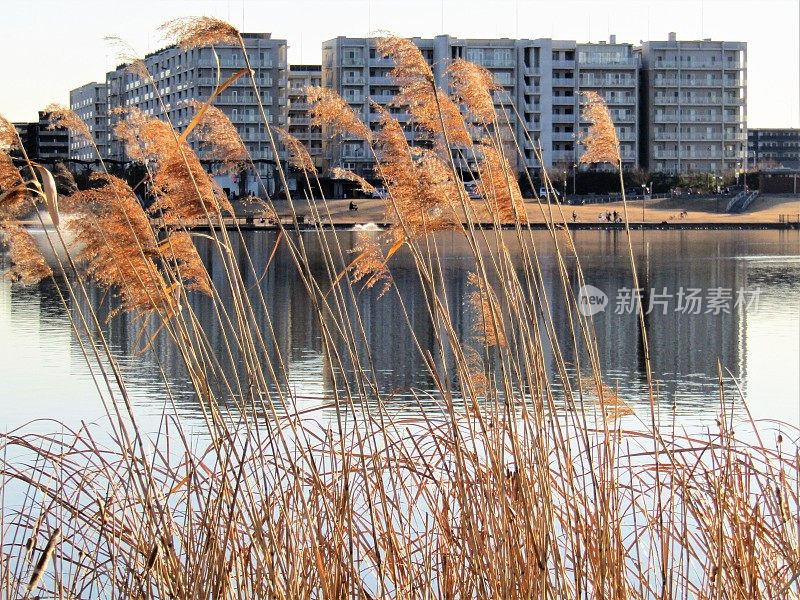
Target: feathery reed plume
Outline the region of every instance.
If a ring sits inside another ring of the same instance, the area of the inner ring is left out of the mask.
[[[125,64],[125,70],[130,73],[136,75],[146,81],[151,80],[151,75],[143,59],[137,55],[133,48],[126,42],[120,38],[115,36],[108,36],[103,39],[110,43],[116,50],[116,55],[119,62]]]
[[[6,153],[18,145],[18,139],[14,125],[1,115],[0,116],[0,152]]]
[[[61,528],[56,528],[51,535],[33,571],[27,587],[26,593],[29,595],[39,584],[41,581],[61,536]]]
[[[423,80],[432,85],[434,78],[432,69],[416,45],[411,40],[394,35],[378,38],[376,44],[376,49],[382,56],[392,58],[394,62],[394,67],[392,71],[392,76],[401,81],[408,80]]]
[[[126,153],[132,160],[146,165],[155,163],[172,152],[176,145],[175,137],[168,123],[148,115],[138,108],[115,108],[110,112],[121,117],[114,127],[114,132],[116,136],[124,145]]]
[[[354,283],[364,280],[364,287],[368,289],[381,282],[383,286],[377,298],[381,297],[391,288],[391,276],[386,264],[386,259],[382,251],[378,240],[366,233],[362,232],[358,235],[357,242],[352,251],[359,254],[358,259],[352,263],[350,269]]]
[[[73,175],[65,165],[63,162],[56,163],[52,173],[57,189],[59,196],[68,196],[78,191],[78,187]]]
[[[72,110],[62,105],[53,103],[46,106],[44,110],[48,118],[48,129],[51,130],[63,128],[69,129],[72,134],[79,137],[85,141],[92,142],[93,138],[92,134],[87,124]]]
[[[487,377],[483,360],[480,353],[474,347],[466,345],[464,348],[465,361],[468,375],[473,391],[476,396],[484,396],[488,390],[489,381]]]
[[[161,214],[166,224],[179,225],[209,216],[213,218],[219,213],[233,214],[233,209],[221,188],[214,181],[204,169],[196,155],[185,142],[181,151],[176,148],[161,160],[153,179],[153,190],[157,199],[149,209],[152,214]]]
[[[411,237],[421,236],[438,230],[455,228],[460,221],[455,212],[459,197],[458,183],[454,181],[449,167],[433,152],[409,147],[401,124],[382,107],[376,107],[380,117],[381,129],[376,138],[377,155],[381,173],[391,197],[387,204],[387,219],[395,223],[392,231],[397,242],[405,238],[407,229]],[[399,225],[403,222],[405,229]]]
[[[469,286],[473,288],[467,295],[468,304],[478,313],[474,337],[488,346],[507,346],[506,338],[503,330],[502,319],[497,298],[493,290],[474,272],[469,272],[467,278]],[[496,328],[493,313],[497,314],[498,323]]]
[[[346,180],[357,184],[359,190],[366,194],[371,194],[375,192],[375,187],[362,177],[355,173],[349,170],[335,167],[330,170],[331,176],[334,179]]]
[[[239,43],[239,34],[237,29],[230,24],[220,19],[206,16],[186,17],[171,20],[161,25],[159,29],[165,39],[176,45],[182,50],[214,45],[227,44],[235,45]]]
[[[219,171],[223,173],[239,173],[248,164],[249,154],[235,126],[224,112],[213,106],[208,106],[205,111],[197,127],[193,130],[193,134],[203,147],[205,158],[220,164]],[[187,103],[197,112],[206,103],[195,100],[191,100]]]
[[[168,236],[159,246],[159,250],[163,258],[172,263],[174,271],[174,279],[182,281],[187,289],[197,291],[209,296],[212,294],[210,277],[198,253],[189,233],[184,231],[173,231]]]
[[[513,172],[506,159],[495,146],[485,139],[479,148],[483,158],[478,163],[478,179],[477,190],[486,201],[491,211],[495,213],[501,222],[512,222],[526,219],[526,211],[521,191]]]
[[[0,221],[18,216],[23,209],[27,196],[25,191],[22,187],[24,183],[20,174],[19,169],[15,166],[9,152],[18,146],[19,142],[14,125],[0,115],[0,193],[8,192],[4,197],[0,198]],[[16,192],[11,192],[16,188],[19,188]]]
[[[69,197],[67,207],[78,217],[69,222],[68,227],[74,233],[78,264],[85,264],[88,274],[103,287],[116,290],[121,300],[120,310],[127,312],[134,310],[152,311],[166,308],[172,303],[166,293],[167,289],[154,261],[158,254],[155,238],[148,218],[131,189],[125,181],[109,175],[94,174],[91,180],[104,183],[101,187],[86,189]]]
[[[435,86],[432,70],[419,49],[411,40],[394,36],[378,38],[376,48],[380,54],[393,60],[394,66],[391,75],[399,81],[400,89],[392,102],[394,106],[406,107],[420,127],[436,136],[435,141],[440,152],[445,153],[449,151],[443,144],[445,135],[451,144],[471,146],[472,139],[465,125],[461,114],[455,102],[440,89]]]
[[[300,170],[312,175],[316,175],[317,171],[312,158],[305,146],[294,136],[287,131],[279,127],[275,127],[274,129],[285,146],[287,151],[288,159],[290,166],[298,170]]]
[[[497,117],[491,92],[502,89],[495,82],[491,72],[479,65],[458,58],[448,67],[447,72],[457,100],[465,105],[469,113],[475,121],[485,125],[495,122]]]
[[[31,285],[37,283],[43,279],[52,275],[52,271],[45,260],[32,236],[22,227],[8,223],[0,224],[0,229],[5,235],[9,250],[9,257],[13,266],[5,275],[13,281],[22,283],[24,285]]]
[[[348,105],[344,99],[333,91],[327,88],[310,86],[306,90],[306,96],[311,107],[310,112],[312,118],[311,125],[327,127],[331,135],[344,134],[349,134],[367,141],[371,140],[372,134],[368,127],[361,121],[353,109]]]
[[[232,207],[222,191],[203,168],[198,158],[187,143],[179,144],[169,124],[156,118],[148,116],[138,109],[124,110],[125,118],[116,124],[115,133],[125,143],[126,151],[133,160],[154,166],[153,187],[157,200],[149,209],[153,214],[162,213],[166,223],[179,224],[216,215],[219,210],[233,214]]]
[[[579,160],[580,163],[600,163],[607,162],[618,168],[620,163],[620,151],[618,138],[613,121],[603,98],[595,91],[582,92],[586,99],[582,112],[583,119],[588,121],[592,124],[586,134],[579,142],[585,146],[586,150]]]

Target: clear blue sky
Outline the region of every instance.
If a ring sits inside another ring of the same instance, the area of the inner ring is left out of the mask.
[[[634,43],[648,39],[665,39],[669,31],[677,31],[679,39],[709,38],[748,42],[748,120],[751,127],[800,127],[800,0],[614,0],[159,0],[143,0],[127,2],[88,0],[1,0],[0,5],[0,51],[3,83],[0,87],[0,113],[12,120],[33,120],[37,110],[52,101],[67,103],[69,89],[93,80],[101,81],[117,63],[115,52],[103,38],[110,35],[126,39],[141,55],[164,45],[156,28],[173,17],[204,14],[226,19],[244,31],[267,31],[288,40],[290,63],[319,62],[321,41],[340,35],[363,36],[369,32],[387,31],[406,36],[431,36],[443,33],[465,37],[548,37],[595,42],[616,33],[618,40]]]

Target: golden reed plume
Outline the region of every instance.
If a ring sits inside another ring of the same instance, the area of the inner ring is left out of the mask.
[[[33,237],[22,227],[9,223],[1,223],[0,229],[5,235],[9,250],[9,257],[13,266],[5,275],[13,281],[28,285],[37,283],[43,279],[52,275],[52,271],[40,252]]]
[[[74,245],[78,264],[85,266],[87,273],[104,288],[117,290],[121,301],[120,310],[127,312],[134,310],[165,310],[171,302],[166,293],[166,287],[154,261],[158,254],[157,245],[149,220],[134,193],[125,181],[109,175],[93,174],[92,180],[104,185],[77,192],[65,200],[64,207],[78,217],[69,222],[68,227],[75,235]]]
[[[443,143],[445,136],[450,143],[471,146],[472,139],[465,125],[458,107],[448,95],[435,86],[432,70],[419,49],[411,40],[394,36],[378,38],[376,48],[381,55],[392,59],[395,65],[392,71],[392,76],[397,79],[400,89],[391,104],[400,107],[406,107],[416,123],[423,129],[434,135],[437,148],[443,154],[450,152]]]
[[[592,124],[587,133],[580,141],[587,149],[578,161],[581,163],[609,163],[619,168],[621,158],[618,138],[614,124],[604,100],[596,91],[582,92],[586,99],[582,114],[583,118]]]
[[[52,130],[62,128],[70,129],[71,135],[81,137],[84,141],[92,143],[94,139],[89,128],[83,120],[72,110],[62,105],[56,104],[50,104],[45,107],[44,111],[47,115],[49,123],[47,129]]]
[[[479,315],[475,325],[474,337],[489,346],[506,346],[507,342],[503,329],[502,316],[495,292],[475,273],[471,271],[468,275],[468,283],[473,289],[467,294],[468,302]],[[496,328],[493,313],[497,315],[498,324]]]
[[[357,184],[359,190],[366,194],[371,194],[376,191],[375,187],[362,177],[355,173],[349,170],[335,167],[330,170],[331,176],[333,179],[346,180]]]
[[[167,224],[182,224],[209,216],[214,217],[221,212],[233,213],[232,207],[222,191],[205,170],[196,155],[186,142],[179,145],[175,133],[167,123],[156,118],[148,116],[138,109],[124,111],[126,118],[115,125],[115,133],[125,144],[126,151],[133,160],[148,165],[154,170],[152,182],[156,201],[149,209],[154,213],[160,213]]]
[[[425,235],[438,230],[456,228],[460,220],[454,211],[459,199],[459,188],[453,179],[451,169],[433,152],[409,147],[401,124],[383,108],[375,107],[380,116],[381,129],[376,138],[378,169],[390,193],[390,199],[387,203],[387,220],[394,223],[392,230],[396,241]]]
[[[239,41],[239,34],[237,29],[225,21],[213,17],[201,16],[199,17],[187,17],[171,20],[161,25],[159,29],[167,40],[176,45],[182,50],[215,45],[237,45]]]
[[[465,105],[471,117],[477,122],[485,125],[495,122],[497,117],[491,92],[502,89],[495,82],[491,73],[483,67],[461,59],[457,59],[448,67],[447,72],[457,100]]]
[[[358,236],[357,242],[352,251],[359,254],[358,259],[351,264],[350,269],[354,283],[364,280],[364,287],[368,289],[379,283],[384,283],[378,296],[380,299],[391,287],[391,276],[386,264],[386,259],[377,240],[368,234],[361,232]]]
[[[351,107],[338,94],[327,88],[311,86],[305,89],[308,101],[311,106],[310,111],[312,119],[311,125],[329,128],[329,135],[348,134],[367,141],[371,140],[372,134],[368,127],[362,122]]]
[[[192,133],[195,139],[199,141],[204,150],[203,154],[205,159],[218,163],[219,172],[235,174],[241,172],[249,162],[249,153],[235,126],[224,112],[213,106],[207,106],[202,118]],[[191,100],[187,102],[197,113],[205,103],[195,100]]]
[[[159,246],[159,252],[169,266],[173,280],[182,282],[187,289],[197,291],[209,296],[212,296],[212,284],[207,271],[198,253],[189,233],[184,231],[173,231],[168,236]]]
[[[274,128],[286,148],[288,159],[290,166],[296,169],[312,175],[316,175],[317,171],[312,158],[305,146],[294,136],[287,131],[279,127]]]
[[[10,152],[19,147],[19,139],[13,124],[0,115],[0,225],[5,220],[18,218],[28,211],[33,208],[19,170],[13,161]]]
[[[512,170],[507,160],[496,147],[487,140],[484,140],[480,147],[482,158],[478,164],[478,178],[477,191],[485,199],[491,214],[497,214],[500,222],[514,222],[518,220],[525,221],[527,217],[525,206],[520,188]]]

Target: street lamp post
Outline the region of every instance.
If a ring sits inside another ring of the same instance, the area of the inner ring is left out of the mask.
[[[565,169],[563,172],[563,178],[562,197],[562,201],[566,201],[566,194],[567,176],[567,172]]]
[[[642,222],[644,225],[645,219],[645,208],[646,184],[642,183],[644,184],[641,184],[642,190]]]

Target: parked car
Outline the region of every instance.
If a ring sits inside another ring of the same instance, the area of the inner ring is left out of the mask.
[[[539,195],[542,199],[543,198],[547,197],[548,193],[547,187],[543,186],[542,185],[539,189]],[[560,194],[557,189],[552,189],[551,192],[556,198],[560,198]]]

